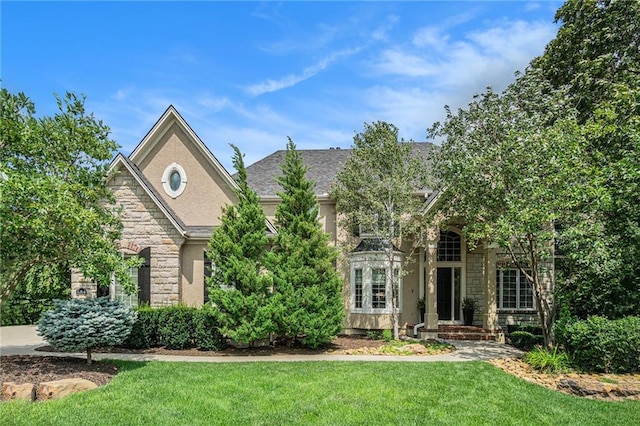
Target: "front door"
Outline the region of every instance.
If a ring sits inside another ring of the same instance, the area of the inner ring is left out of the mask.
[[[437,267],[437,311],[439,321],[446,322],[456,322],[461,320],[461,307],[460,303],[461,299],[461,267]]]

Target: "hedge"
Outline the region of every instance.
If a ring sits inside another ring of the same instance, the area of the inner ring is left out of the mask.
[[[586,371],[609,373],[623,373],[640,372],[640,317],[629,317],[613,320],[598,316],[593,316],[585,320],[579,320],[566,324],[557,342],[564,347],[571,357],[576,367]]]
[[[180,304],[179,305],[157,308],[152,308],[145,306],[138,308],[138,321],[134,324],[132,332],[122,346],[127,348],[144,349],[153,347],[164,346],[168,349],[186,349],[195,347],[201,350],[218,350],[223,348],[224,342],[219,332],[219,317],[217,312],[214,308],[206,306],[199,309]]]
[[[525,351],[529,351],[533,349],[536,345],[544,346],[544,337],[539,335],[535,335],[527,331],[513,331],[509,336],[512,345],[521,350]]]

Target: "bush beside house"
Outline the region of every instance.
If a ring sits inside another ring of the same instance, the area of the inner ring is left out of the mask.
[[[168,349],[186,349],[194,347],[200,350],[218,350],[224,347],[224,340],[220,332],[220,324],[218,311],[210,306],[205,306],[200,308],[190,307],[183,305],[177,305],[159,308],[152,308],[145,306],[137,308],[138,316],[131,333],[121,346],[126,348],[137,349],[146,349],[154,347],[164,346]]]

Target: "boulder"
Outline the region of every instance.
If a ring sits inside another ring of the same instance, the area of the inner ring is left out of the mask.
[[[57,399],[75,393],[94,389],[98,387],[96,384],[88,380],[79,378],[68,378],[59,380],[40,383],[38,387],[38,397],[42,400]]]
[[[18,384],[14,382],[8,382],[2,384],[2,395],[5,400],[22,399],[34,401],[36,397],[36,388],[34,384],[30,383],[26,383]]]

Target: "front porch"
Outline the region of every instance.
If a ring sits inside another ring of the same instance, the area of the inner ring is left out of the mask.
[[[417,336],[414,333],[414,325],[408,323],[406,330],[407,336],[413,336],[421,339],[432,338],[437,334],[437,339],[450,340],[492,341],[504,342],[504,333],[500,330],[490,330],[475,326],[453,325],[438,325],[438,328],[434,330],[429,330],[422,326],[417,329]]]

